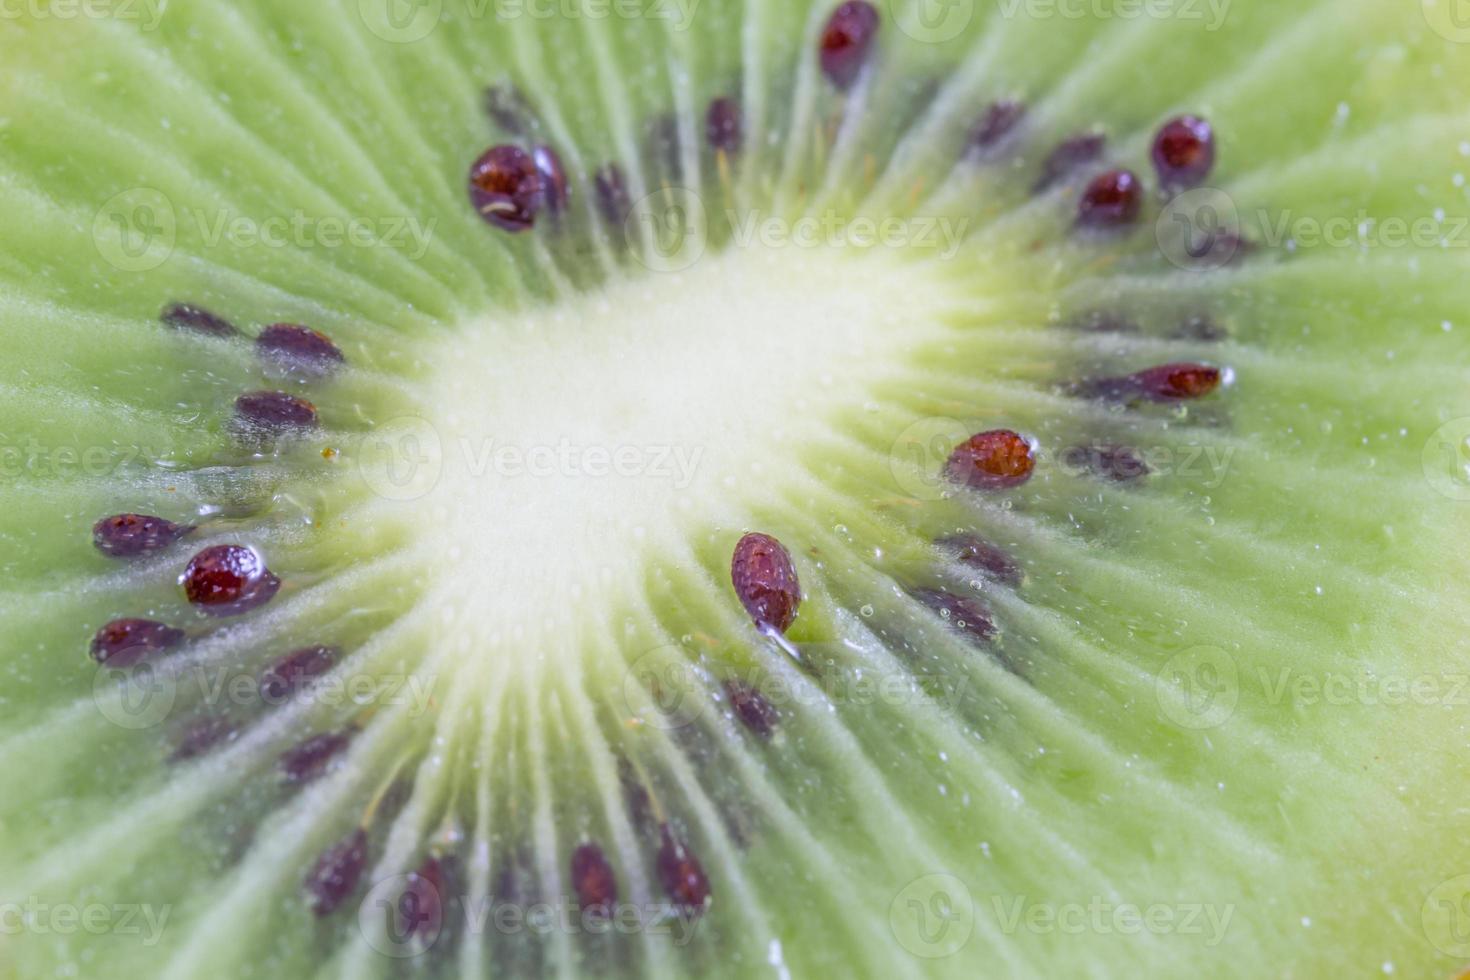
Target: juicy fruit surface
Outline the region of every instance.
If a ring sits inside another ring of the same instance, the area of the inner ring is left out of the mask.
[[[0,972],[163,977],[499,974],[1166,976],[1452,975],[1470,956],[1460,918],[1470,889],[1464,770],[1466,357],[1469,52],[1416,3],[1233,3],[1217,24],[1181,1],[1141,18],[1104,3],[1083,19],[981,3],[952,32],[923,17],[923,1],[858,6],[753,0],[690,6],[687,17],[512,16],[450,0],[405,23],[369,3],[186,2],[147,16],[0,18],[1,432],[7,501],[0,511]],[[1160,126],[1186,116],[1209,121],[1213,167],[1202,186],[1162,201],[1155,152]],[[111,515],[146,515],[193,531],[121,561],[95,544],[93,526]],[[254,556],[245,576],[220,573],[228,617],[195,609],[183,580],[194,557],[224,545]],[[630,908],[632,929],[528,924],[532,908]],[[489,148],[509,144],[516,179],[480,185],[499,221],[487,221],[465,178]],[[763,534],[759,575],[732,561],[747,533]]]

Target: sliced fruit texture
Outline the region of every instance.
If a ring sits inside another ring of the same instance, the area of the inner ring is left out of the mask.
[[[435,976],[1450,976],[1470,962],[1465,528],[1470,511],[1469,38],[1445,2],[843,3],[760,0],[598,5],[188,0],[87,6],[39,3],[0,17],[0,450],[6,502],[0,513],[0,974],[119,977]]]

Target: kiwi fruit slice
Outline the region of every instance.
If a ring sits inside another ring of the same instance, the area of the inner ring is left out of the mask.
[[[41,0],[0,16],[0,436],[6,503],[0,510],[0,975],[71,976],[1451,976],[1470,962],[1464,548],[1470,480],[1467,43],[1446,2],[793,3],[484,4],[466,0],[188,0],[90,5]]]

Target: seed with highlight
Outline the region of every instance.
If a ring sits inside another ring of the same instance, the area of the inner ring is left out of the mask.
[[[956,561],[1013,587],[1021,584],[1024,577],[1022,569],[1011,555],[980,537],[972,534],[958,534],[939,539],[936,543],[940,548],[951,553]]]
[[[708,141],[713,149],[733,155],[740,150],[743,140],[743,119],[740,104],[731,98],[721,97],[713,100],[709,106],[706,118],[706,129]]]
[[[1100,157],[1106,144],[1106,137],[1098,132],[1071,137],[1057,146],[1043,163],[1039,177],[1033,188],[1037,192],[1044,191],[1083,166],[1096,160]]]
[[[1159,131],[1153,144],[1152,157],[1162,185],[1166,190],[1181,189],[1198,185],[1208,176],[1215,162],[1215,146],[1212,128],[1208,122],[1195,116],[1185,115],[1169,121]]]
[[[620,227],[626,219],[631,209],[631,202],[622,168],[616,164],[607,164],[598,170],[594,176],[594,180],[599,208],[606,221],[613,226]]]
[[[280,323],[269,326],[256,338],[256,352],[269,368],[279,373],[311,379],[326,377],[346,360],[341,351],[325,334],[301,325]]]
[[[957,595],[944,590],[922,588],[911,590],[910,594],[942,619],[951,628],[976,641],[985,641],[994,637],[997,631],[989,610],[977,600]]]
[[[1026,113],[1025,104],[1012,100],[1000,100],[990,105],[973,132],[971,139],[971,147],[981,155],[987,155],[997,149],[1013,132]]]
[[[301,430],[313,428],[317,425],[317,414],[315,406],[310,402],[283,392],[273,391],[257,391],[238,396],[235,403],[236,418],[251,427],[268,431]]]
[[[567,176],[559,155],[550,146],[538,144],[532,150],[533,161],[542,179],[545,200],[548,210],[553,214],[559,214],[566,208],[570,194]]]
[[[445,882],[443,869],[439,860],[430,855],[415,872],[410,873],[396,904],[397,922],[397,935],[429,944],[439,937],[445,922]]]
[[[992,430],[978,433],[954,449],[948,461],[946,473],[952,481],[974,489],[989,490],[1011,489],[1025,483],[1032,475],[1035,463],[1033,448],[1027,440],[1012,430]]]
[[[609,915],[618,898],[618,887],[613,869],[598,844],[589,842],[578,846],[573,853],[571,860],[571,879],[580,909],[595,911],[603,915]]]
[[[695,912],[704,909],[710,899],[710,885],[701,864],[684,843],[675,837],[667,823],[661,826],[662,843],[657,860],[657,870],[660,881],[675,904],[686,911]]]
[[[278,767],[287,781],[300,784],[310,782],[323,775],[334,758],[350,744],[354,732],[349,729],[339,732],[330,732],[315,736],[293,747],[281,756]]]
[[[1172,401],[1197,399],[1214,392],[1221,382],[1223,374],[1219,368],[1199,363],[1170,363],[1138,372],[1128,378],[1133,389],[1148,399],[1156,401]]]
[[[261,679],[260,690],[263,699],[270,703],[280,703],[302,689],[312,679],[325,673],[334,666],[340,654],[338,648],[326,646],[311,646],[293,651],[266,671]]]
[[[239,332],[230,322],[200,307],[187,304],[173,304],[163,310],[160,319],[166,324],[175,328],[214,337],[225,338],[234,336]]]
[[[779,720],[779,715],[776,709],[756,688],[739,680],[730,680],[725,685],[725,692],[736,715],[749,730],[763,737],[769,737],[773,732]]]
[[[532,227],[545,198],[544,179],[533,157],[519,147],[507,144],[492,147],[484,152],[470,168],[468,183],[471,202],[484,220],[507,231],[520,232]]]
[[[101,628],[95,634],[90,647],[91,656],[100,663],[117,668],[127,668],[154,654],[169,650],[179,645],[187,636],[183,630],[153,620],[126,618],[112,621]]]
[[[795,620],[801,598],[800,586],[794,564],[787,549],[775,538],[761,533],[748,533],[741,538],[733,553],[731,572],[734,589],[742,604],[757,625],[785,633]]]
[[[831,15],[822,34],[820,44],[820,61],[823,72],[838,89],[846,90],[855,82],[867,60],[870,49],[879,27],[879,14],[873,5],[863,0],[850,0],[841,4]]]
[[[240,545],[226,544],[210,547],[196,554],[185,569],[181,581],[188,601],[210,615],[236,615],[258,607],[273,598],[280,586],[280,580],[270,572],[261,556],[254,549]]]
[[[99,520],[93,527],[93,542],[98,550],[111,557],[132,557],[167,548],[196,529],[192,526],[180,525],[160,517],[137,514],[119,514]]]
[[[323,852],[306,876],[305,889],[314,913],[319,917],[331,915],[356,890],[367,861],[368,845],[366,831],[359,827],[344,839]]]
[[[1136,176],[1128,170],[1113,170],[1102,174],[1093,179],[1083,193],[1078,206],[1078,220],[1082,224],[1094,227],[1115,227],[1129,224],[1136,220],[1140,212],[1142,200],[1142,187]]]

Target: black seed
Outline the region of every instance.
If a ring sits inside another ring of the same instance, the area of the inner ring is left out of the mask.
[[[227,544],[210,547],[196,554],[185,569],[181,581],[189,602],[206,613],[220,616],[237,615],[259,607],[273,598],[280,586],[280,580],[270,572],[261,556],[253,549],[242,545]]]
[[[846,90],[856,81],[867,61],[870,49],[880,25],[880,17],[873,5],[863,0],[850,0],[837,7],[827,22],[820,40],[820,61],[823,72],[837,89]]]
[[[325,733],[308,739],[284,753],[279,760],[278,768],[289,783],[299,784],[311,782],[323,775],[334,758],[349,745],[355,732],[349,729],[339,732]]]
[[[568,202],[570,194],[567,176],[559,155],[549,146],[539,144],[533,147],[532,156],[536,167],[542,178],[545,202],[549,211],[553,214],[559,214],[564,210]]]
[[[741,149],[743,141],[743,117],[740,105],[733,98],[721,97],[713,100],[709,105],[706,117],[706,134],[710,145],[714,150],[733,155]]]
[[[486,222],[508,231],[521,232],[533,227],[537,213],[545,202],[543,177],[532,155],[517,146],[507,144],[491,147],[474,162],[469,172],[468,186],[471,203]]]
[[[503,129],[510,134],[520,136],[527,134],[535,125],[535,115],[522,93],[513,84],[507,84],[492,86],[486,90],[484,103],[487,114]]]
[[[112,621],[97,631],[90,645],[91,656],[98,662],[116,668],[127,668],[150,656],[177,647],[186,637],[185,631],[160,622],[145,619],[127,618]]]
[[[1011,555],[976,535],[970,534],[958,534],[939,539],[936,543],[940,548],[953,554],[956,561],[1013,587],[1020,585],[1025,577],[1022,569]]]
[[[993,638],[997,631],[989,610],[977,600],[957,595],[944,590],[919,588],[909,592],[913,597],[943,619],[949,627],[976,641],[984,642]]]
[[[970,145],[975,152],[982,157],[991,155],[1012,135],[1016,127],[1026,114],[1025,104],[1012,100],[999,100],[989,106],[973,132]]]
[[[1112,170],[1099,175],[1092,180],[1084,191],[1078,206],[1078,220],[1080,224],[1100,228],[1118,227],[1132,223],[1137,219],[1141,208],[1143,192],[1141,183],[1134,174],[1126,170]]]
[[[257,391],[238,396],[235,403],[236,419],[254,429],[274,432],[311,429],[317,426],[317,414],[315,406],[310,402],[283,392],[271,391]]]
[[[675,837],[667,823],[660,826],[662,841],[657,860],[657,872],[663,886],[675,904],[685,911],[694,912],[702,911],[710,899],[710,885],[700,863],[685,844]]]
[[[1041,172],[1032,190],[1039,192],[1049,189],[1059,181],[1082,167],[1099,159],[1106,145],[1106,137],[1098,132],[1073,136],[1057,146],[1042,164]]]
[[[305,687],[311,679],[326,673],[334,666],[340,654],[338,648],[327,646],[313,646],[294,651],[268,669],[261,679],[260,690],[262,698],[269,703],[278,704],[289,698]]]
[[[730,680],[725,685],[726,694],[736,715],[745,726],[753,732],[763,737],[769,737],[774,731],[780,717],[775,707],[755,688],[739,680]]]
[[[622,169],[616,164],[607,164],[596,172],[594,179],[599,207],[603,216],[607,222],[616,227],[621,227],[631,209],[631,203]]]
[[[778,540],[766,534],[751,533],[743,536],[734,550],[731,569],[732,582],[738,598],[758,626],[766,626],[784,634],[796,618],[801,598],[800,586],[794,564],[788,551]]]
[[[1062,463],[1070,469],[1079,471],[1086,470],[1098,476],[1118,482],[1130,482],[1148,475],[1151,471],[1144,459],[1137,451],[1129,447],[1118,445],[1073,446],[1063,452]]]
[[[571,879],[580,909],[595,911],[605,916],[610,915],[618,898],[618,889],[614,870],[597,843],[588,842],[576,847],[571,858]]]
[[[188,726],[176,743],[176,747],[169,760],[173,762],[182,762],[202,756],[221,744],[234,739],[239,732],[232,722],[222,717],[211,717],[197,720]]]
[[[172,304],[163,310],[160,319],[166,324],[175,328],[221,338],[233,337],[238,333],[237,329],[228,321],[200,307],[186,304]]]
[[[1215,143],[1212,128],[1208,122],[1198,117],[1186,115],[1167,122],[1157,133],[1153,147],[1152,157],[1163,188],[1168,191],[1196,186],[1208,176],[1215,162]]]
[[[314,912],[319,918],[331,915],[356,890],[367,861],[368,844],[366,830],[359,828],[345,838],[322,853],[306,877],[305,889]]]
[[[433,943],[444,927],[446,897],[444,875],[440,861],[431,856],[427,858],[417,870],[409,875],[405,887],[396,904],[398,935],[427,944]]]
[[[328,376],[345,361],[343,353],[326,335],[305,326],[281,323],[269,326],[256,338],[256,352],[268,368],[280,373],[313,380]]]
[[[119,514],[99,520],[93,527],[94,546],[101,552],[112,557],[131,557],[167,548],[194,530],[193,526],[179,525],[160,517],[137,514]]]

